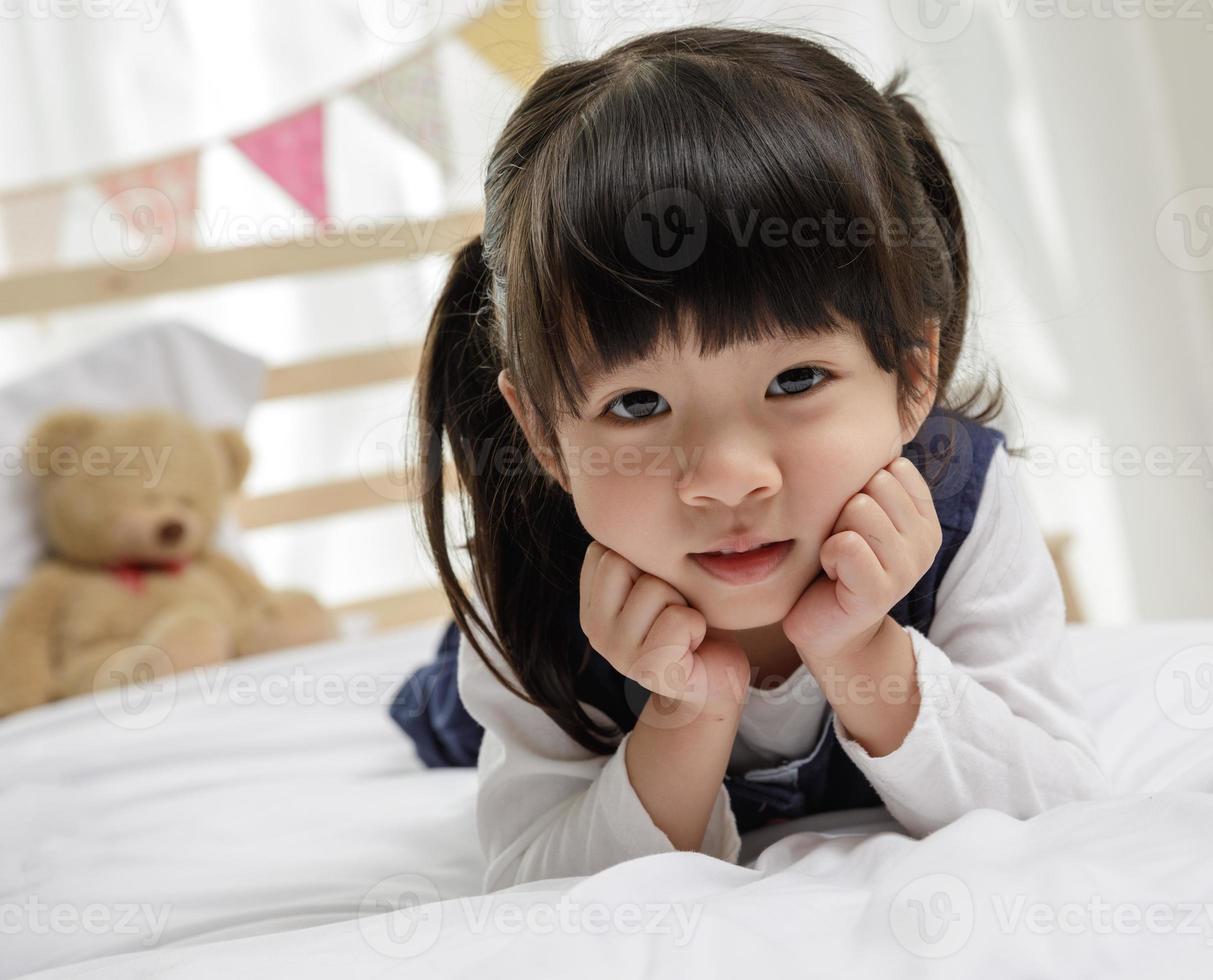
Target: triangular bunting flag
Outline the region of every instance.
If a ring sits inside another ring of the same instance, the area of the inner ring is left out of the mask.
[[[530,4],[504,5],[495,3],[490,5],[485,14],[470,21],[459,30],[457,36],[493,66],[498,72],[524,90],[545,69],[542,37],[539,24]]]
[[[47,267],[54,264],[58,253],[60,229],[64,206],[65,187],[61,185],[21,194],[0,198],[0,227],[4,233],[9,272],[24,272]]]
[[[324,105],[319,103],[300,112],[232,140],[235,146],[319,221],[327,219],[327,194],[324,169]]]
[[[189,251],[195,247],[198,150],[193,150],[185,154],[108,175],[97,180],[96,184],[112,213],[121,217],[131,231],[158,236],[157,247],[163,249],[163,253]]]
[[[432,49],[426,49],[356,87],[351,93],[401,134],[416,144],[422,150],[435,158],[444,173],[449,176],[449,163],[451,152],[445,120],[439,74]]]

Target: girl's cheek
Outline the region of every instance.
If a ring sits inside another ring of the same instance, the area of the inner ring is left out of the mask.
[[[584,474],[573,478],[573,498],[575,509],[584,528],[594,539],[634,561],[643,557],[657,543],[655,531],[668,516],[662,506],[662,499],[671,500],[670,482],[631,473],[624,468],[592,475]]]
[[[581,523],[594,538],[611,548],[620,536],[619,530],[627,526],[639,504],[634,495],[621,491],[620,478],[609,472],[582,473],[572,475],[572,484],[574,505]]]

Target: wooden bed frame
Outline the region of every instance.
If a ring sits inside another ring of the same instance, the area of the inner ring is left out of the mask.
[[[384,224],[377,234],[353,243],[327,232],[323,244],[305,239],[287,244],[175,254],[151,270],[130,272],[104,267],[53,270],[0,280],[0,316],[39,315],[72,307],[123,300],[273,276],[337,270],[374,262],[407,261],[429,255],[448,254],[483,227],[483,212],[473,211]],[[400,482],[385,471],[379,477],[336,480],[260,496],[240,496],[233,502],[237,518],[247,530],[282,525],[386,506],[410,506],[400,490]],[[402,345],[310,360],[268,369],[262,400],[289,399],[414,378],[419,364],[420,345]],[[446,616],[451,612],[445,594],[438,587],[375,596],[334,609],[338,615],[355,613],[370,617],[375,631]],[[1069,622],[1085,621],[1065,554],[1072,538],[1065,533],[1048,536],[1047,543],[1060,578]],[[457,481],[452,464],[446,464],[445,485],[452,488]]]
[[[415,483],[394,477],[386,471],[369,478],[358,477],[325,482],[255,497],[239,496],[233,501],[237,518],[244,529],[269,527],[387,506],[411,506],[412,500],[401,488]],[[302,397],[393,381],[406,382],[415,376],[420,360],[421,345],[411,344],[322,358],[268,369],[262,401]],[[444,592],[437,587],[380,595],[333,609],[338,616],[354,613],[372,616],[375,631],[449,615],[450,607]],[[458,476],[449,461],[444,468],[444,487],[454,487]]]

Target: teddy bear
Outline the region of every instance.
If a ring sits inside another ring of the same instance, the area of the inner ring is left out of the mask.
[[[306,591],[270,591],[250,570],[211,546],[226,497],[240,487],[250,465],[250,451],[238,429],[203,429],[178,413],[157,409],[107,414],[67,407],[42,418],[23,448],[48,552],[27,582],[13,594],[0,625],[0,715],[148,676],[186,670],[256,653],[335,638],[333,616]]]

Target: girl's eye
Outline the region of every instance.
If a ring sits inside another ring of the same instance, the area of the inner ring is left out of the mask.
[[[828,378],[832,377],[829,371],[820,367],[810,365],[791,369],[780,374],[772,382],[772,386],[783,384],[790,386],[791,390],[786,394],[798,394],[822,386]],[[818,374],[823,379],[814,383],[813,380]]]
[[[648,390],[638,390],[623,394],[612,400],[603,413],[604,417],[610,415],[609,421],[625,424],[651,417],[653,413],[652,406],[659,401],[664,401],[663,397],[656,393]],[[626,405],[629,410],[638,410],[641,414],[637,416],[616,414],[615,409]]]
[[[656,406],[665,400],[660,394],[649,390],[637,390],[620,395],[611,401],[602,414],[609,422],[627,425],[654,417],[657,413]],[[780,374],[770,383],[776,390],[768,389],[768,394],[799,395],[822,386],[833,377],[829,370],[810,365],[791,369]],[[616,409],[626,408],[627,414],[620,414]]]

